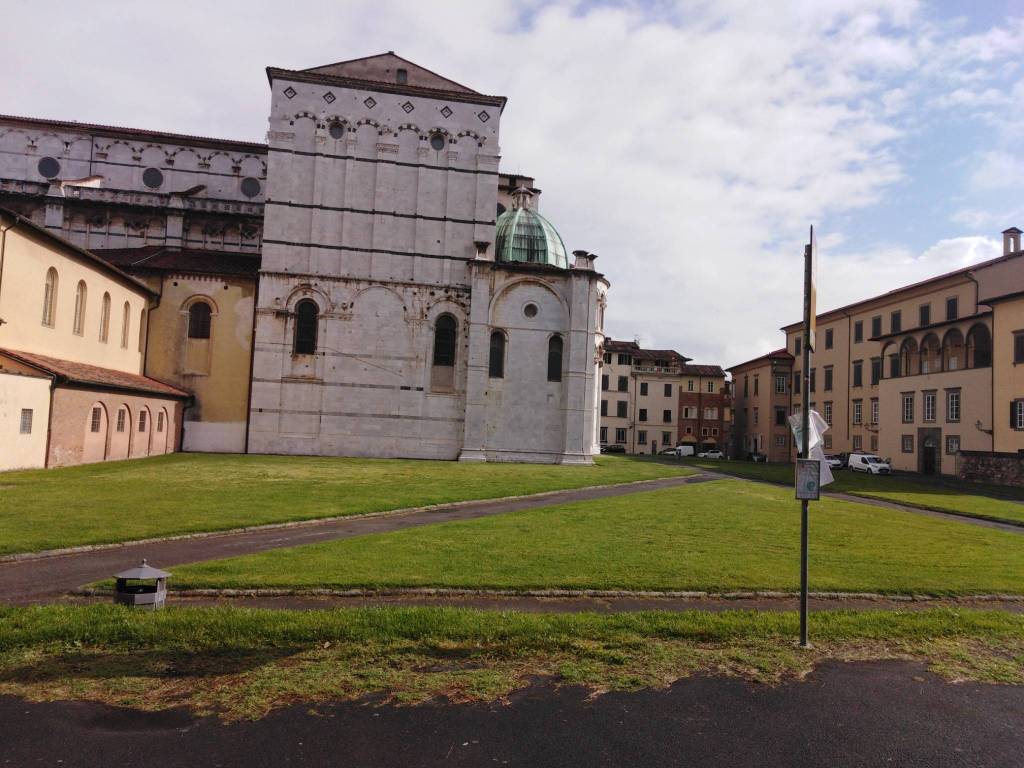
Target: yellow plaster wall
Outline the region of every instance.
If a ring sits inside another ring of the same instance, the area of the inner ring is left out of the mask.
[[[993,306],[993,365],[995,450],[1002,452],[1016,452],[1024,449],[1024,430],[1011,429],[1009,417],[1009,403],[1015,400],[1024,398],[1024,364],[1014,364],[1014,331],[1024,331],[1024,295],[1014,299],[996,302]]]
[[[162,278],[160,305],[151,312],[146,369],[147,375],[194,393],[194,404],[184,412],[183,450],[241,452],[244,448],[251,355],[255,278],[232,278],[169,274]],[[189,305],[198,300],[206,301],[212,308],[210,341],[188,340],[187,335]]]
[[[6,232],[0,287],[0,346],[136,374],[142,373],[142,354],[140,350],[140,317],[150,298],[145,292],[83,257],[61,248],[34,233],[24,232],[16,226]],[[57,269],[58,279],[54,327],[43,325],[45,282],[50,267]],[[73,333],[77,284],[83,279],[87,288],[85,319],[82,336]],[[108,341],[100,342],[101,304],[104,292],[110,292],[111,304]],[[121,347],[123,304],[129,302],[129,335],[127,348]]]
[[[50,378],[6,372],[0,372],[0,470],[45,467],[46,441],[49,422],[50,390]],[[33,409],[32,430],[30,434],[20,434],[21,410]]]

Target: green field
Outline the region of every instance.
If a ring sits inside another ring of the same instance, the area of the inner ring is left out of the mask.
[[[133,611],[115,606],[54,606],[0,609],[0,694],[39,700],[88,700],[152,710],[183,706],[227,719],[258,718],[278,706],[356,699],[371,694],[411,704],[441,696],[457,701],[494,700],[526,686],[538,675],[606,691],[665,686],[694,673],[733,675],[766,682],[802,676],[821,660],[909,659],[928,662],[932,670],[951,679],[1020,684],[1024,681],[1024,616],[997,612],[934,610],[915,612],[825,612],[810,615],[811,651],[794,648],[798,619],[794,613],[707,612],[653,612],[609,615],[488,612],[439,608],[387,608],[310,611],[172,608],[157,612]]]
[[[438,461],[196,454],[175,454],[147,459],[96,464],[60,469],[11,472],[0,475],[0,554],[34,551],[310,519],[361,514],[404,508],[650,479],[689,473],[693,470],[623,457],[599,457],[593,467],[504,464],[472,464]]]
[[[835,470],[835,482],[823,488],[827,492],[839,492],[977,517],[1024,523],[1024,490],[1009,487],[960,482],[950,479],[918,478],[910,475],[876,476],[844,470]],[[740,461],[686,459],[682,464],[698,469],[706,469],[746,478],[778,483],[793,487],[793,465],[778,463],[769,464]]]
[[[750,590],[794,590],[798,588],[799,508],[788,488],[728,479],[665,490],[518,512],[498,516],[310,545],[175,568],[171,586],[182,588],[338,588],[433,587],[512,589]],[[1024,593],[1024,535],[846,501],[826,500],[811,505],[811,590],[933,594]]]

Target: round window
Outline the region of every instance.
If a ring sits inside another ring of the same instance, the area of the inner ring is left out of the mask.
[[[250,198],[256,197],[261,191],[261,184],[256,178],[248,177],[242,180],[240,187],[242,194]]]
[[[344,137],[345,133],[345,125],[340,122],[332,122],[329,127],[329,135],[335,139],[340,139]]]
[[[430,138],[430,146],[436,151],[442,151],[446,145],[446,141],[444,135],[440,133],[433,133]]]
[[[40,174],[45,178],[50,179],[59,175],[61,168],[59,161],[52,157],[44,157],[39,162],[37,167]]]
[[[535,317],[538,313],[538,308],[536,304],[532,303],[527,303],[524,308],[524,315],[529,318]]]
[[[162,173],[159,169],[150,167],[145,170],[142,177],[143,183],[148,187],[154,189],[158,188],[163,184],[164,178]]]

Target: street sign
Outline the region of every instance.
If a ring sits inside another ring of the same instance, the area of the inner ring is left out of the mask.
[[[797,459],[796,470],[796,500],[820,500],[820,462],[815,459]]]

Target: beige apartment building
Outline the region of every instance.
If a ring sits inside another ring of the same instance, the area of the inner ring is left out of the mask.
[[[607,340],[604,346],[601,389],[600,445],[621,445],[628,454],[654,454],[663,448],[675,446],[679,441],[679,387],[683,379],[682,368],[690,360],[673,350],[644,350],[635,342]]]
[[[787,419],[792,409],[791,382],[795,379],[793,355],[782,348],[765,355],[728,368],[732,378],[733,435],[731,455],[735,458],[744,458],[751,454],[764,454],[770,462],[789,461],[792,440]]]
[[[995,405],[1002,403],[1001,414],[1008,413],[1011,401],[1024,395],[1008,372],[997,397],[993,374],[993,307],[984,299],[1004,295],[1007,306],[1000,311],[1007,327],[999,329],[1000,367],[1012,359],[1013,331],[1024,328],[1015,312],[1016,299],[1006,293],[1024,290],[1024,254],[1010,229],[1004,237],[1004,254],[996,259],[945,274],[818,315],[816,348],[811,357],[809,393],[801,392],[802,324],[785,325],[787,349],[794,357],[791,410],[797,412],[804,396],[832,427],[824,439],[827,452],[872,451],[891,459],[894,469],[928,473],[957,474],[958,455],[964,452],[990,452],[996,449],[995,432],[1000,421],[1009,424],[1008,416],[994,414]]]

